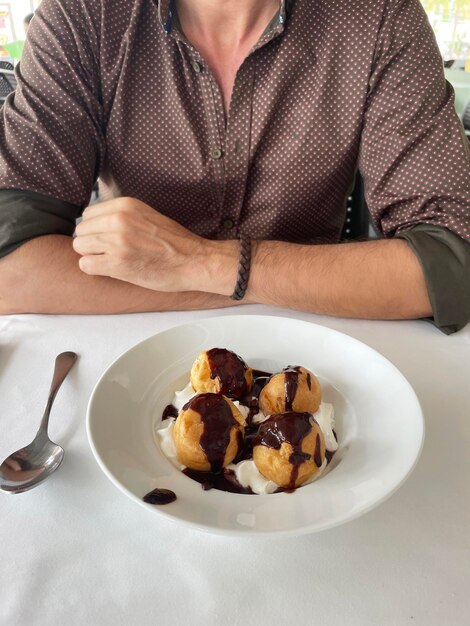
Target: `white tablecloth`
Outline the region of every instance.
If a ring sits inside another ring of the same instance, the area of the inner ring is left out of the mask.
[[[219,311],[143,314],[99,317],[15,316],[0,318],[0,459],[33,439],[48,392],[55,355],[64,350],[75,350],[81,357],[58,394],[51,418],[50,435],[66,449],[64,464],[52,478],[34,490],[15,496],[0,493],[0,625],[15,625],[261,625],[275,623],[351,626],[374,625],[468,626],[470,622],[470,327],[448,338],[426,322],[375,322],[332,319],[256,305]],[[379,508],[346,525],[308,536],[265,539],[231,538],[201,533],[151,515],[127,498],[104,476],[93,458],[86,438],[85,417],[88,398],[99,376],[116,357],[141,339],[180,323],[214,315],[263,313],[299,317],[348,333],[382,353],[406,375],[420,399],[426,418],[426,441],[418,466],[403,487]]]

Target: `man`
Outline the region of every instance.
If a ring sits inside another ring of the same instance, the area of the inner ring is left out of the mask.
[[[18,40],[7,44],[3,44],[2,47],[8,54],[10,58],[16,62],[20,62],[23,51],[24,45],[24,40]],[[34,16],[34,13],[30,13],[24,18],[23,22],[23,26],[25,35],[27,35],[31,21]]]
[[[219,307],[233,304],[233,298],[335,315],[390,319],[431,317],[446,333],[460,329],[470,318],[470,152],[453,107],[453,94],[444,81],[442,64],[430,26],[418,0],[176,0],[120,0],[43,0],[33,23],[21,67],[17,94],[6,103],[0,134],[0,243],[4,257],[0,263],[0,312],[99,313]],[[344,217],[344,201],[359,163],[372,216],[385,238],[378,241],[337,244]],[[86,209],[72,242],[75,220],[86,205],[97,175],[117,198]]]

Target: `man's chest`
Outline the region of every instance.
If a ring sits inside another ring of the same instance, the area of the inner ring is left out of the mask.
[[[366,99],[370,62],[349,56],[345,48],[318,30],[315,46],[301,37],[285,36],[271,42],[249,57],[234,75],[228,75],[225,85],[216,79],[212,70],[193,48],[168,42],[153,51],[151,41],[142,32],[142,43],[136,43],[127,50],[107,121],[107,176],[112,177],[121,193],[138,197],[203,234],[214,237],[224,223],[227,236],[233,236],[256,214],[258,227],[281,231],[286,225],[276,226],[286,206],[299,206],[299,215],[313,207],[320,206],[325,224],[329,221],[327,206],[340,207],[354,172]],[[233,81],[229,111],[225,111],[224,100]],[[152,54],[156,62],[148,61]]]

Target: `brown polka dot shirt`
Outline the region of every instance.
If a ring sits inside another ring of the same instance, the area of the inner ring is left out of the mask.
[[[184,39],[171,0],[43,0],[32,24],[18,74],[18,89],[3,107],[0,125],[0,243],[4,255],[31,237],[49,233],[73,234],[75,219],[87,203],[96,177],[115,195],[134,196],[207,238],[235,238],[243,234],[253,238],[308,243],[337,242],[345,219],[345,201],[358,165],[364,179],[367,199],[374,225],[385,237],[404,236],[419,257],[425,270],[437,324],[450,331],[462,326],[469,318],[468,292],[470,247],[470,151],[454,109],[453,91],[444,81],[441,59],[428,20],[418,0],[280,0],[279,11],[238,71],[229,111],[225,113],[220,90],[204,58]],[[436,288],[437,274],[457,291],[450,314]],[[449,251],[461,260],[445,275]]]

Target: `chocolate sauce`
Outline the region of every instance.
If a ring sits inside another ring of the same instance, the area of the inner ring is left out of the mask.
[[[176,500],[177,498],[176,494],[172,490],[164,489],[157,488],[152,491],[148,493],[142,498],[144,502],[149,503],[155,505],[163,505],[168,504]]]
[[[301,370],[300,366],[289,366],[282,371],[285,377],[285,397],[286,411],[291,412],[293,411],[293,401],[294,401],[298,386],[298,381]]]
[[[220,384],[220,393],[232,398],[238,399],[247,393],[248,389],[245,376],[248,367],[241,357],[231,351],[226,349],[215,348],[207,351],[207,355],[211,372],[211,379],[219,378]]]
[[[278,450],[284,442],[288,443],[292,446],[293,451],[289,458],[289,462],[292,466],[289,482],[287,489],[295,489],[295,483],[297,479],[300,466],[303,462],[311,459],[313,456],[302,451],[302,443],[304,439],[312,430],[312,415],[309,413],[298,413],[292,412],[271,415],[265,422],[261,423],[257,435],[254,440],[254,446],[261,445]]]
[[[240,403],[249,408],[249,412],[246,419],[246,424],[251,424],[254,416],[259,412],[259,396],[262,390],[273,374],[259,370],[253,370],[253,385],[251,391],[245,395],[240,399]]]
[[[332,459],[336,452],[337,451],[330,451],[326,449],[325,452],[325,457],[328,465],[330,463]],[[335,430],[333,428],[333,431],[332,431],[336,441],[338,441],[338,438]]]
[[[177,418],[178,416],[178,411],[174,405],[170,404],[165,407],[165,408],[162,415],[162,421],[169,418]]]
[[[222,395],[213,393],[205,393],[197,395],[184,405],[183,410],[191,409],[199,414],[203,425],[203,431],[200,438],[200,444],[210,464],[212,473],[222,471],[225,454],[230,440],[231,429],[235,426],[239,431],[239,424],[232,414],[231,408],[226,400]],[[242,437],[241,432],[237,439],[240,446],[243,438]]]
[[[238,423],[233,417],[226,402],[221,403],[223,416],[221,420],[217,418],[218,412],[215,408],[221,400],[197,400],[197,398],[212,396],[221,399],[221,394],[200,394],[188,402],[182,409],[191,408],[199,413],[204,424],[204,428],[201,445],[214,471],[202,472],[185,468],[182,473],[201,484],[204,490],[216,489],[233,493],[254,494],[250,488],[244,488],[238,481],[234,471],[221,468],[230,436],[230,429]],[[255,440],[259,438],[260,426],[269,422],[273,418],[286,415],[273,416],[261,425],[253,423],[253,418],[259,411],[259,395],[273,374],[260,370],[253,370],[253,386],[250,392],[244,391],[239,402],[249,409],[244,433],[244,437],[239,429],[237,436],[239,451],[233,462],[235,464],[245,460],[251,460],[253,456],[253,447]],[[297,449],[292,443],[294,450],[289,460],[294,465],[289,487],[279,487],[275,493],[284,492],[290,493],[294,491],[300,464],[312,456],[301,451],[302,435]],[[290,382],[286,384],[286,406],[289,399],[292,407],[298,383],[298,375],[302,372],[299,366],[290,366],[283,371]],[[316,466],[321,467],[321,437],[317,437],[314,455]],[[165,408],[162,418],[177,417],[178,412],[172,404]],[[215,433],[213,421],[218,422],[223,442],[218,446],[215,442],[218,437]],[[222,358],[219,353],[230,354],[235,354],[227,350],[215,349],[208,352],[217,353],[217,358]],[[279,449],[281,444],[278,437],[268,438],[275,445],[269,446]],[[335,453],[325,450],[328,464]],[[307,384],[311,390],[311,376],[307,372]],[[206,403],[211,409],[211,416],[207,415]],[[294,415],[311,415],[290,412]],[[157,504],[162,504],[167,502],[151,502]],[[210,461],[209,452],[214,460]],[[238,359],[246,366],[243,361],[234,355]],[[295,428],[292,424],[288,428]]]
[[[253,374],[253,379],[264,378],[269,379],[273,374],[269,372],[264,371],[262,370],[254,369],[252,370]]]
[[[328,465],[331,461],[336,451],[330,451],[326,449],[325,452],[325,457],[327,464]]]
[[[321,439],[319,434],[317,432],[316,439],[314,455],[314,461],[318,468],[322,467],[321,446]]]
[[[259,424],[252,423],[245,425],[245,431],[241,447],[239,448],[239,452],[233,462],[235,464],[245,460],[251,460],[253,457],[253,443],[256,436],[259,428]]]
[[[188,468],[184,468],[183,474],[200,483],[204,491],[212,489],[216,489],[233,493],[253,494],[253,491],[249,488],[245,488],[238,482],[234,471],[225,469],[220,472],[202,472]]]

